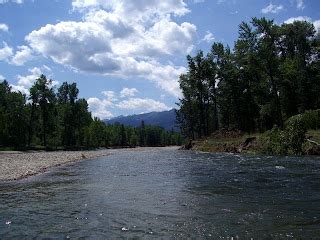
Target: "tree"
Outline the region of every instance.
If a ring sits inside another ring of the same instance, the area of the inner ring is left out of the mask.
[[[140,146],[145,146],[146,144],[146,138],[145,134],[146,136],[145,128],[145,124],[143,120],[141,121],[141,125],[139,133],[140,136],[139,137]]]
[[[77,144],[76,131],[83,133],[79,129],[79,115],[77,111],[81,110],[77,104],[77,100],[79,91],[75,83],[69,84],[65,82],[59,87],[57,97],[58,95],[58,102],[60,103],[59,107],[60,115],[63,128],[62,129],[62,133],[63,145],[68,146],[72,146]],[[87,110],[83,111],[80,113],[86,115]]]
[[[138,140],[139,142],[138,136],[135,129],[133,129],[133,131],[130,137],[130,141],[128,142],[130,142],[130,146],[132,147],[136,147],[138,144]]]
[[[0,82],[0,145],[6,145],[4,144],[8,143],[9,139],[8,120],[7,112],[8,106],[8,95],[10,94],[11,90],[9,85],[7,81],[5,80],[2,82]]]
[[[293,115],[311,109],[320,108],[320,73],[319,52],[320,46],[319,35],[315,35],[314,26],[307,22],[296,22],[289,24],[276,25],[273,20],[253,18],[250,23],[242,22],[239,26],[239,35],[233,50],[220,43],[214,43],[210,51],[206,56],[201,50],[194,56],[187,56],[187,71],[180,76],[179,82],[183,97],[179,99],[177,115],[177,122],[180,126],[183,135],[191,139],[205,137],[220,128],[237,129],[247,132],[263,131],[271,129],[275,125],[283,129],[283,122]]]
[[[43,144],[46,148],[47,144],[47,135],[50,125],[52,121],[52,117],[51,111],[55,101],[55,94],[53,89],[51,86],[52,80],[48,80],[45,75],[41,75],[36,81],[30,90],[30,98],[28,98],[32,101],[33,109],[39,106],[41,111],[42,138]]]
[[[264,18],[258,19],[253,17],[252,23],[255,28],[255,31],[258,37],[258,53],[259,59],[268,83],[267,88],[271,90],[267,100],[271,107],[270,108],[271,112],[268,113],[270,125],[276,124],[281,127],[283,126],[282,109],[280,98],[280,93],[281,79],[279,69],[279,50],[277,47],[280,41],[279,26],[275,25],[273,20],[268,20]]]
[[[121,138],[120,143],[121,146],[126,146],[127,144],[127,135],[126,130],[123,124],[121,124],[120,133],[120,140]]]
[[[27,108],[25,107],[26,101],[25,96],[19,92],[12,92],[11,88],[6,80],[0,83],[0,145],[6,145],[13,146],[17,149],[23,149],[27,141],[27,112]]]
[[[283,79],[283,100],[286,107],[284,109],[286,116],[291,116],[303,112],[313,105],[314,95],[312,91],[313,87],[313,73],[310,67],[314,56],[314,52],[312,46],[313,41],[310,41],[315,34],[314,25],[306,21],[295,21],[290,24],[283,24],[280,29],[281,39],[280,44],[281,58],[282,56],[281,68]]]

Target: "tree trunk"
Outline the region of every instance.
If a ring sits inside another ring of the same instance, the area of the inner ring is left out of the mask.
[[[28,148],[30,148],[33,134],[33,130],[34,116],[34,106],[32,103],[31,109],[31,113],[28,129]]]
[[[46,108],[44,105],[42,108],[42,116],[43,120],[42,118],[43,122],[42,120],[43,130],[43,144],[46,148],[47,146],[47,142],[46,127],[47,123]]]

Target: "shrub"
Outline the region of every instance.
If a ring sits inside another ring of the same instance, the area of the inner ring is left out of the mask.
[[[269,154],[281,155],[285,155],[290,154],[299,155],[303,153],[303,145],[305,141],[306,128],[303,119],[303,115],[296,115],[290,118],[289,118],[287,122],[285,123],[285,127],[283,131],[278,128],[279,127],[274,127],[272,130],[268,131],[264,134],[262,138],[263,146],[262,148],[264,153]]]
[[[304,124],[306,129],[310,129],[315,130],[320,129],[320,109],[316,109],[318,110],[309,110],[305,112],[302,116],[302,120]]]
[[[278,155],[285,155],[287,151],[286,150],[285,146],[283,143],[283,137],[284,139],[283,132],[278,127],[274,127],[269,131],[268,131],[262,136],[261,140],[262,148],[262,152],[267,154]]]
[[[284,142],[286,143],[287,147],[288,154],[302,154],[303,145],[305,141],[306,128],[303,115],[296,115],[290,118],[289,118],[285,125],[285,129],[284,132],[285,137]]]

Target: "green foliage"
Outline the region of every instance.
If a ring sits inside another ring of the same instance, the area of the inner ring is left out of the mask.
[[[262,152],[266,154],[279,155],[285,155],[287,152],[286,147],[283,140],[284,140],[284,132],[279,129],[278,127],[275,127],[265,133],[264,134],[261,138],[260,140],[262,147]]]
[[[283,155],[301,155],[303,152],[303,148],[305,141],[306,128],[303,119],[303,115],[297,115],[290,118],[285,124],[284,130],[281,130],[277,127],[275,127],[271,130],[266,132],[262,138],[263,148],[264,153],[268,154]]]
[[[180,134],[173,131],[169,132],[159,127],[153,126],[146,126],[142,120],[140,128],[135,128],[118,124],[106,125],[104,122],[97,118],[92,119],[91,113],[88,110],[88,102],[84,99],[78,99],[79,90],[77,88],[76,83],[69,84],[65,82],[59,87],[57,93],[51,85],[51,80],[49,80],[42,74],[30,89],[30,93],[29,102],[27,103],[25,95],[12,91],[7,81],[0,82],[0,149],[23,149],[27,148],[48,149],[72,149],[87,148],[110,147],[123,147],[181,145],[182,141]]]
[[[53,132],[54,124],[54,115],[53,117],[54,112],[53,110],[56,98],[53,88],[51,86],[52,80],[48,80],[45,75],[41,75],[30,89],[30,95],[29,100],[31,100],[33,109],[40,109],[40,122],[41,122],[40,126],[41,138],[43,146],[47,147],[47,135]],[[29,122],[32,122],[36,119],[33,119],[34,115],[33,115]]]
[[[311,130],[315,130],[320,129],[320,109],[316,109],[318,110],[309,110],[302,114],[302,120],[304,125],[306,129]]]
[[[28,109],[25,107],[26,101],[25,96],[20,93],[12,92],[8,82],[5,81],[0,83],[0,146],[13,146],[16,148],[23,148],[27,141],[27,136],[26,134]]]
[[[284,141],[287,146],[288,152],[288,154],[302,154],[302,150],[303,144],[305,140],[306,128],[302,118],[302,115],[297,115],[292,117],[286,122],[285,133],[285,137]]]
[[[185,137],[195,139],[210,136],[214,131],[222,129],[238,129],[247,133],[271,131],[265,136],[273,142],[269,144],[269,152],[280,154],[291,152],[297,154],[301,152],[300,144],[302,133],[299,125],[301,121],[309,128],[315,129],[319,127],[319,112],[307,111],[320,108],[320,42],[311,23],[304,21],[296,21],[290,24],[277,25],[273,20],[253,18],[250,23],[242,22],[239,26],[239,35],[233,50],[221,43],[213,43],[210,53],[204,54],[201,50],[194,56],[187,56],[187,72],[181,76],[179,81],[183,96],[178,104],[180,108],[177,113],[177,121],[180,125],[181,131]],[[285,123],[290,117],[305,113],[302,120]],[[276,124],[282,130],[286,128],[287,133],[280,134],[273,128]],[[296,136],[299,142],[295,145],[294,140]],[[298,131],[295,136],[294,130]]]
[[[86,142],[88,147],[92,147],[94,148],[101,147],[105,147],[105,136],[106,138],[105,129],[105,124],[100,120],[96,118],[91,122],[91,123],[88,129],[88,131],[86,135]]]

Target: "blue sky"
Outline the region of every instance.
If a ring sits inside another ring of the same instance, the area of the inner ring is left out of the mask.
[[[215,40],[232,46],[237,37],[238,25],[243,21],[249,21],[253,17],[267,17],[279,24],[297,19],[313,22],[317,30],[320,28],[320,0],[160,0],[0,0],[0,79],[7,79],[14,90],[28,94],[28,89],[37,77],[42,73],[54,80],[53,85],[57,88],[63,81],[76,82],[80,91],[80,97],[86,98],[94,115],[103,118],[146,112],[167,110],[174,107],[181,93],[178,86],[179,75],[185,71],[186,63],[185,57],[188,53],[193,54],[199,49],[208,50]]]

